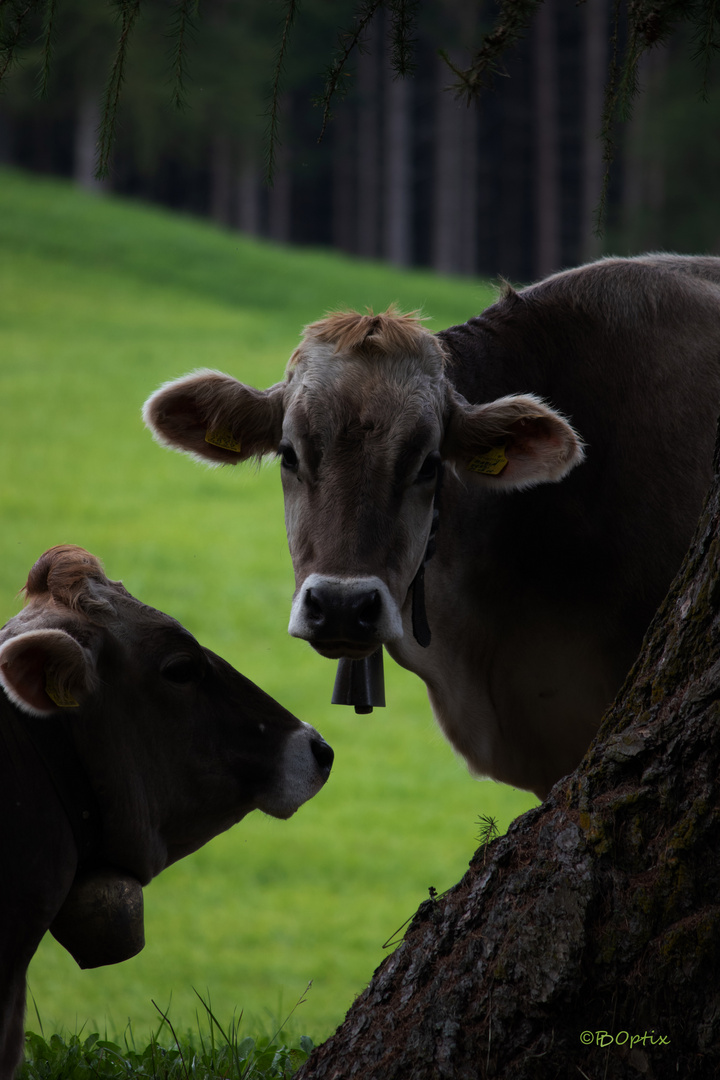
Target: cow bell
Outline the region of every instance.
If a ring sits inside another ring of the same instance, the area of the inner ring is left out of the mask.
[[[52,934],[74,958],[82,970],[121,962],[139,953],[145,947],[142,886],[136,879],[113,869],[96,869],[78,874],[64,903],[50,928]]]
[[[371,713],[374,707],[384,707],[386,703],[385,698],[383,660],[382,646],[368,657],[358,660],[343,658],[339,660],[331,703],[354,706],[356,713],[363,714]]]

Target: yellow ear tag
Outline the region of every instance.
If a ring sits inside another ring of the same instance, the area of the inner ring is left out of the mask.
[[[240,452],[241,448],[241,442],[235,439],[229,428],[218,428],[216,429],[208,429],[205,435],[205,441],[209,444],[217,446],[224,449],[236,452]]]
[[[79,707],[79,703],[74,699],[70,693],[62,688],[51,678],[47,678],[45,686],[46,693],[57,706],[62,708]]]
[[[502,472],[505,467],[508,463],[508,459],[505,452],[507,445],[502,445],[491,449],[485,453],[470,460],[467,464],[467,468],[471,471],[479,474],[488,475],[497,475]]]

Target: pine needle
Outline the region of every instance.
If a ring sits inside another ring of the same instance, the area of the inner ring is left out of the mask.
[[[109,171],[109,161],[115,135],[117,113],[122,85],[124,80],[127,52],[130,36],[140,11],[141,0],[114,0],[120,11],[121,28],[113,64],[105,91],[98,147],[98,163],[95,175],[97,179],[107,178]]]

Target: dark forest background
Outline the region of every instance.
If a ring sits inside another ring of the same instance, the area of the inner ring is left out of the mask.
[[[320,143],[323,111],[312,103],[322,93],[324,71],[336,47],[338,26],[353,24],[351,0],[304,0],[283,72],[281,137],[272,187],[266,183],[267,110],[284,13],[276,0],[203,0],[187,55],[185,105],[172,106],[175,54],[171,2],[146,0],[133,33],[109,180],[94,179],[102,93],[116,45],[118,29],[112,6],[92,0],[65,0],[57,9],[50,83],[45,98],[39,98],[40,26],[0,97],[0,162],[74,178],[79,185],[161,203],[175,209],[209,217],[227,228],[294,244],[334,247],[352,254],[451,273],[498,275],[520,283],[607,252],[626,254],[652,249],[720,252],[720,107],[711,82],[707,101],[701,100],[702,73],[692,59],[693,43],[680,36],[646,54],[640,68],[641,91],[630,119],[617,130],[603,239],[595,236],[594,224],[605,168],[599,136],[604,89],[611,56],[614,0],[545,0],[524,39],[507,54],[492,87],[468,107],[448,90],[455,78],[440,52],[462,67],[496,15],[495,4],[457,0],[419,2],[413,77],[398,80],[392,69],[381,9],[343,78],[346,90]]]

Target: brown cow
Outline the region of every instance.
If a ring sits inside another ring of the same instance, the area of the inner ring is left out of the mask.
[[[215,372],[200,372],[160,388],[146,403],[145,418],[158,440],[209,462],[232,462],[272,452],[281,455],[287,531],[297,581],[289,629],[328,657],[363,657],[384,644],[395,660],[424,678],[436,718],[472,770],[545,795],[553,783],[577,764],[639,649],[643,634],[682,559],[708,486],[720,395],[720,258],[660,256],[602,261],[551,277],[518,293],[510,289],[480,316],[433,337],[413,316],[337,314],[308,327],[281,383],[261,392]],[[413,627],[412,596],[417,593],[439,491],[439,530],[425,577],[430,644],[420,609]]]
[[[26,968],[48,927],[84,968],[122,960],[143,948],[141,886],[256,808],[285,819],[321,789],[329,774],[334,754],[314,729],[299,720],[196,640],[175,620],[137,601],[118,582],[108,581],[97,559],[75,546],[50,549],[33,567],[26,585],[27,606],[0,631],[0,799],[2,883],[0,902],[0,1080],[11,1079],[22,1055]]]

